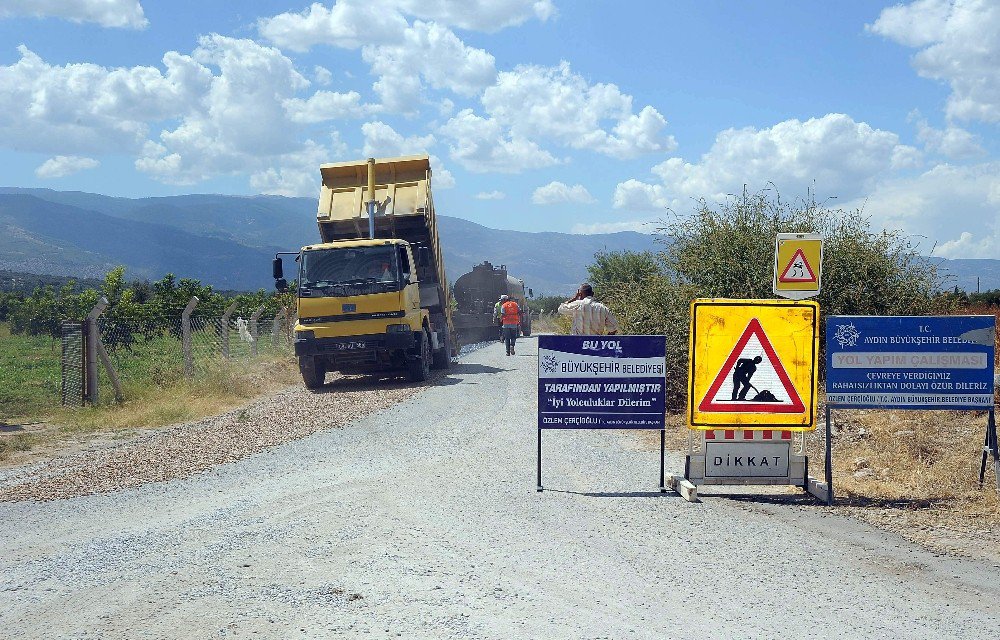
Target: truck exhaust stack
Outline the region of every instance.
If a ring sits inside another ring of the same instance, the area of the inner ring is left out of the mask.
[[[369,222],[369,239],[375,239],[375,217],[376,211],[375,188],[375,159],[370,157],[367,161],[368,168],[367,179],[369,199],[367,203],[367,207]]]

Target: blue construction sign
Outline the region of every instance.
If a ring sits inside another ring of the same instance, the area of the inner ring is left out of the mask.
[[[665,340],[663,336],[544,336],[539,336],[538,361],[538,429],[663,429],[665,409]]]
[[[994,405],[994,374],[996,326],[994,316],[828,316],[826,322],[826,398],[828,405],[840,408],[951,409],[984,410]]]

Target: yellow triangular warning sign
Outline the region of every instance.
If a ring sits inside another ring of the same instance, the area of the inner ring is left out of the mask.
[[[779,282],[788,283],[802,283],[817,282],[817,276],[801,248],[796,250],[791,259],[786,266],[779,277]]]

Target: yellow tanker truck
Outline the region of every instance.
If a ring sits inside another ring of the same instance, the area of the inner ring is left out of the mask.
[[[321,242],[303,247],[296,253],[276,255],[272,268],[278,290],[288,291],[281,255],[296,255],[297,269],[295,351],[306,387],[313,389],[323,385],[326,372],[363,373],[404,370],[412,381],[427,380],[431,368],[447,369],[456,350],[449,293],[441,251],[431,189],[431,171],[428,155],[321,164],[322,183],[317,216]]]

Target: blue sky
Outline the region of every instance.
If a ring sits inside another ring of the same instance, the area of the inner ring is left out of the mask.
[[[818,199],[847,208],[863,207],[877,225],[902,229],[940,256],[1000,258],[1000,3],[995,0],[920,0],[898,4],[880,2],[810,3],[518,0],[348,0],[218,3],[187,0],[7,0],[0,4],[0,156],[4,185],[87,191],[132,197],[189,193],[316,195],[320,162],[423,152],[432,154],[439,211],[499,228],[585,232],[650,229],[670,209],[684,214],[698,197],[717,202],[728,194],[775,184],[787,200],[814,190]]]

